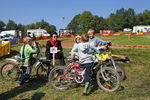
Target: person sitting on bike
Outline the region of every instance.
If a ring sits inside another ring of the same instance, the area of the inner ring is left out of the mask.
[[[73,47],[73,52],[77,52],[79,56],[79,64],[80,62],[81,66],[85,66],[86,67],[85,76],[84,75],[85,81],[85,87],[83,93],[85,95],[87,94],[87,90],[91,77],[92,72],[93,58],[92,60],[93,55],[90,51],[90,49],[93,49],[97,51],[99,49],[103,49],[107,48],[105,46],[99,47],[95,47],[88,42],[89,40],[89,38],[87,34],[82,34],[81,37],[81,43],[79,43],[74,49]],[[74,53],[71,53],[71,56],[74,60],[74,55],[75,57]]]
[[[93,29],[89,29],[88,32],[89,39],[89,43],[95,46],[96,47],[103,45],[108,45],[106,44],[111,42],[109,41],[103,41],[100,39],[96,37],[95,36],[95,31]]]
[[[35,61],[32,57],[32,53],[37,53],[38,51],[38,49],[37,48],[33,49],[31,45],[32,45],[32,41],[30,37],[26,37],[22,40],[24,41],[24,45],[22,46],[20,50],[21,60],[21,70],[22,68],[21,76],[19,81],[19,85],[23,85],[28,79],[29,81],[29,79],[31,75],[31,73],[32,67],[35,62]]]
[[[78,44],[81,43],[81,36],[77,35],[79,36],[76,36],[74,41],[75,41],[73,48],[71,51],[72,54],[75,53],[74,55],[78,56],[79,55],[75,52],[73,52],[74,48],[77,47]],[[78,58],[78,57],[77,56],[77,58]]]

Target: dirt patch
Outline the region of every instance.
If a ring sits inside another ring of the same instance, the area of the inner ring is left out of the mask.
[[[61,38],[60,40],[63,48],[73,48],[74,42],[74,38],[64,38],[66,39]],[[113,45],[112,48],[150,48],[149,46],[144,47],[140,46],[134,46],[128,45],[130,46],[126,45]],[[42,47],[46,46],[46,42],[41,42],[41,46],[44,46]],[[101,37],[102,40],[105,40],[106,37]],[[111,38],[112,40],[112,37],[109,38]],[[148,36],[147,35],[147,37],[148,37]],[[150,36],[149,37],[150,39]],[[108,38],[107,37],[107,39],[108,39]],[[114,36],[113,39],[114,37],[115,38]]]
[[[147,36],[147,38],[150,38],[150,36]]]
[[[74,38],[72,38],[62,39],[64,38],[60,39],[61,43],[63,48],[72,48],[74,44]],[[45,47],[46,46],[46,42],[42,42],[40,43],[42,47]],[[42,52],[44,50],[43,48]]]
[[[106,36],[108,37],[104,36],[98,36],[99,39],[100,37],[100,39],[105,41],[111,39],[116,39],[116,37],[112,37]]]
[[[136,70],[139,70],[143,68],[144,68],[144,66],[138,65],[132,67]]]
[[[65,48],[72,48],[74,44],[74,38],[67,38],[69,39],[64,39],[60,40],[62,41],[61,44],[62,42],[62,47]]]

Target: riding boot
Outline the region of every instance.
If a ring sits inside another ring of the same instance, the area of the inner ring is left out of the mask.
[[[89,82],[86,82],[85,85],[84,92],[83,90],[83,95],[87,95],[87,93]]]

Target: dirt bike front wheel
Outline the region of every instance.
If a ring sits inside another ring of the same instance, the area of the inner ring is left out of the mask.
[[[49,80],[50,84],[54,89],[59,90],[64,90],[68,89],[72,82],[68,77],[67,75],[64,75],[67,70],[68,69],[62,66],[58,66],[60,67],[56,67],[52,69],[49,75]],[[63,76],[63,78],[59,78],[62,77]]]
[[[48,76],[50,72],[54,67],[53,65],[49,64],[43,64],[41,62],[37,69],[36,75],[38,79],[42,80],[43,82],[48,80]]]
[[[20,73],[18,65],[15,64],[11,62],[7,62],[9,63],[5,63],[1,66],[0,70],[0,74],[1,78],[5,81],[15,81],[19,79]]]
[[[114,65],[111,63],[107,64],[107,67],[110,67],[114,69],[118,72],[120,79],[120,81],[123,81],[125,78],[125,71],[122,65],[116,62],[115,63],[115,68]]]

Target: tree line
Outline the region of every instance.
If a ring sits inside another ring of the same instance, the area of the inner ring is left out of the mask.
[[[13,20],[9,20],[7,24],[5,24],[1,19],[0,22],[0,33],[1,31],[10,30],[15,30],[20,31],[24,34],[26,34],[28,28],[29,29],[38,29],[39,28],[47,30],[48,34],[49,33],[56,31],[56,29],[55,25],[51,25],[47,22],[43,20],[45,19],[43,19],[39,22],[38,22],[26,25],[18,24],[16,24]]]
[[[85,33],[91,28],[98,32],[101,30],[108,30],[121,31],[125,28],[133,28],[133,26],[140,25],[150,25],[150,11],[148,10],[147,9],[142,12],[138,14],[135,13],[134,9],[131,8],[127,9],[122,8],[118,10],[117,9],[115,13],[111,13],[108,18],[104,18],[101,16],[94,15],[89,11],[85,11],[81,13],[83,14],[78,14],[75,16],[74,17],[68,25],[67,28],[69,29],[73,29],[74,32],[79,33]]]

